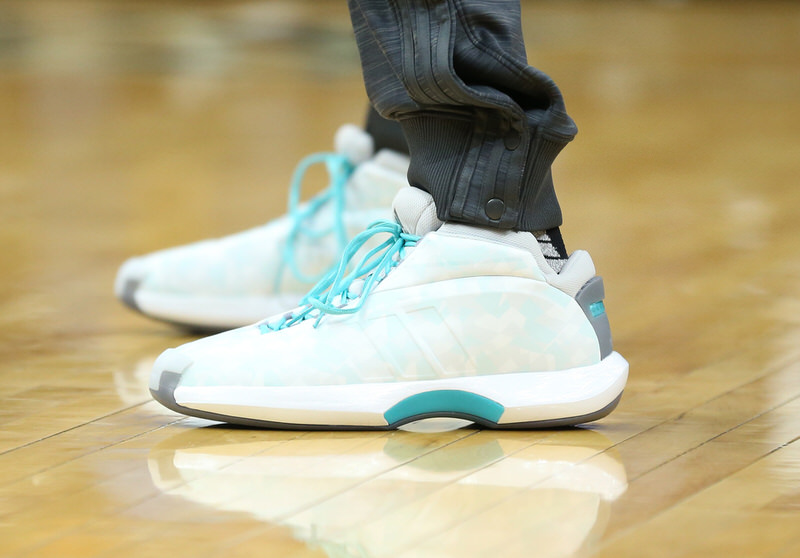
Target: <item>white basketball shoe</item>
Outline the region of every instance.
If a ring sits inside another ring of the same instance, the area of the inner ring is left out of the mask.
[[[115,281],[115,294],[128,306],[150,317],[196,329],[217,331],[245,325],[294,306],[322,276],[338,261],[349,238],[362,231],[374,220],[391,217],[391,202],[398,190],[407,185],[408,157],[386,149],[374,154],[372,137],[356,126],[346,124],[337,133],[335,139],[336,152],[314,154],[303,160],[296,171],[290,191],[288,214],[259,227],[226,237],[189,244],[130,259],[121,266]],[[304,173],[309,166],[318,163],[326,164],[330,177],[330,186],[307,203],[300,204],[300,190]]]
[[[390,429],[415,420],[433,417],[458,417],[492,428],[548,427],[579,424],[606,416],[617,405],[627,379],[628,363],[612,349],[602,283],[587,252],[574,252],[558,274],[549,267],[533,234],[481,228],[438,221],[431,196],[409,186],[398,193],[393,205],[398,222],[377,222],[350,242],[337,269],[327,275],[294,310],[249,326],[167,350],[156,360],[149,387],[154,398],[169,408],[188,415],[246,425],[286,428],[327,428]],[[386,239],[348,271],[347,262],[375,235]]]

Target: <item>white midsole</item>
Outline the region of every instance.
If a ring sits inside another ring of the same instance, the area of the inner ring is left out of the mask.
[[[163,320],[200,327],[225,329],[245,326],[296,307],[303,294],[285,294],[266,297],[207,297],[179,295],[138,290],[134,296],[140,311],[147,315]]]
[[[207,387],[179,386],[174,391],[175,402],[185,408],[250,419],[293,424],[377,426],[387,425],[384,413],[402,400],[416,394],[439,390],[458,390],[476,394],[501,404],[505,409],[497,424],[555,420],[588,415],[607,407],[621,394],[627,380],[628,364],[622,356],[614,352],[597,364],[567,370],[486,375],[434,380],[316,386],[282,386],[278,387],[244,386]]]

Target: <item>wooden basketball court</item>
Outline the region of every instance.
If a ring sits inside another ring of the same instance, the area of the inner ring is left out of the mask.
[[[497,556],[730,557],[800,557],[800,24],[800,5],[787,2],[525,2],[529,59],[557,80],[581,133],[559,158],[554,173],[565,216],[567,248],[590,250],[605,281],[616,349],[630,361],[632,377],[617,412],[586,428],[535,432],[493,432],[438,423],[390,433],[261,431],[226,427],[173,414],[149,399],[146,378],[158,353],[191,339],[186,334],[132,313],[112,297],[114,273],[126,257],[254,226],[283,213],[291,169],[304,154],[328,149],[339,124],[361,121],[367,104],[344,1],[171,1],[27,0],[0,5],[0,556],[83,557],[211,556],[448,557]]]

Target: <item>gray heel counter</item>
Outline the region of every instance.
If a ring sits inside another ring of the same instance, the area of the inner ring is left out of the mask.
[[[603,281],[601,276],[595,276],[584,284],[575,297],[576,300],[585,314],[595,331],[598,339],[602,359],[612,353],[613,347],[610,326],[603,302],[605,294]]]

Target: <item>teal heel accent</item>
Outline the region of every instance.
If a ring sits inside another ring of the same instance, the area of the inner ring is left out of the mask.
[[[504,406],[488,398],[469,392],[457,390],[438,390],[421,393],[411,396],[397,403],[384,413],[384,417],[389,425],[421,415],[436,413],[457,413],[481,418],[496,424],[505,410]]]
[[[602,300],[598,301],[589,305],[589,310],[592,316],[592,317],[596,318],[604,314],[605,314],[605,308],[604,304]]]

